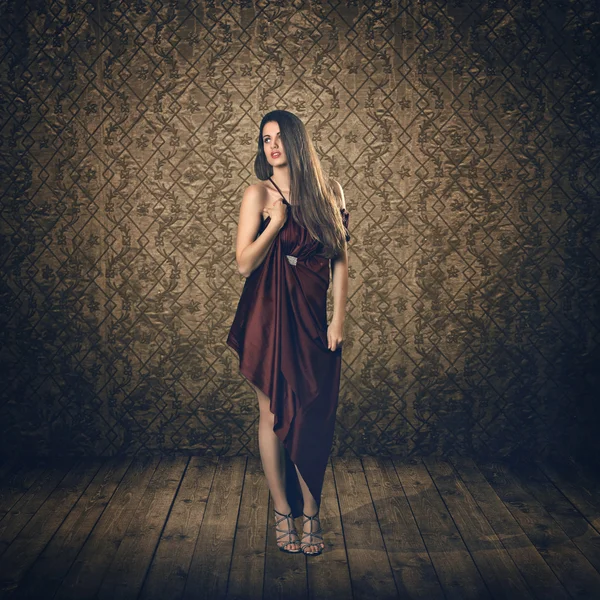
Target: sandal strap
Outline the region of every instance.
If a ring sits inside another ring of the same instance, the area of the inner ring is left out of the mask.
[[[320,523],[320,519],[318,520],[319,526],[316,531],[312,531],[312,521],[318,519],[319,514],[318,511],[315,515],[309,516],[303,513],[303,527],[307,522],[311,522],[311,532],[303,532],[301,547],[304,548],[308,546],[318,545],[320,543],[324,543],[322,535],[323,531]],[[311,540],[316,537],[317,541],[312,543],[304,541],[304,538],[308,536],[309,536]]]
[[[292,519],[293,524],[293,519],[291,510],[287,515],[278,511],[274,509],[275,513],[283,518],[278,520],[276,519],[275,530],[283,533],[276,537],[277,545],[284,548],[291,544],[296,544],[299,542],[296,540],[290,540],[280,545],[278,541],[285,537],[295,535],[298,537],[297,530],[293,527],[286,529],[282,529],[276,526],[280,524],[285,520]]]

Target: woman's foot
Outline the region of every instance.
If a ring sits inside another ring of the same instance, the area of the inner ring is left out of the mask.
[[[276,522],[276,542],[281,552],[296,553],[301,552],[300,542],[294,524],[291,509],[286,513],[282,513],[274,509]]]
[[[323,533],[317,511],[314,515],[310,516],[305,513],[303,515],[303,534],[301,542],[301,547],[304,554],[311,555],[317,555],[321,553],[325,547],[323,540],[322,533]]]

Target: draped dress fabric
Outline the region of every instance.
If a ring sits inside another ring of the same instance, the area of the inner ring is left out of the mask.
[[[286,222],[274,239],[263,261],[246,280],[226,343],[238,353],[240,373],[263,392],[270,400],[270,409],[274,416],[273,430],[281,441],[285,450],[286,493],[294,519],[303,513],[303,498],[294,463],[319,507],[325,471],[332,446],[340,382],[342,348],[328,350],[326,302],[330,278],[330,259],[317,255],[323,244],[311,238],[306,229],[293,219],[289,203],[272,180],[288,207]],[[349,212],[340,208],[347,240],[351,240],[348,230]],[[262,233],[270,220],[269,216],[261,225],[258,235]]]

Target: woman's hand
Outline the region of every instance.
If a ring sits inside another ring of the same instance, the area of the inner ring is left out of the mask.
[[[287,206],[280,198],[271,206],[265,207],[262,211],[266,218],[271,217],[271,222],[276,223],[279,227],[283,227],[287,219]]]
[[[342,324],[338,321],[334,319],[329,325],[327,330],[328,350],[334,351],[341,347],[343,340],[343,329]]]

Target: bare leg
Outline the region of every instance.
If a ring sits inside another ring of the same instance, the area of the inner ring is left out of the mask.
[[[304,513],[308,516],[314,516],[317,511],[317,504],[308,487],[296,466],[296,469],[303,496],[304,506]],[[319,525],[316,520],[308,521],[304,524],[303,531],[305,533],[309,533],[312,531],[318,531]],[[318,541],[318,544],[307,546],[305,551],[312,552],[316,552],[320,548],[324,548],[324,543]],[[312,542],[317,538],[312,538]]]
[[[251,383],[257,394],[260,412],[259,429],[259,447],[262,465],[273,501],[275,510],[286,515],[291,509],[286,496],[285,487],[285,448],[273,430],[274,422],[274,415],[270,410],[270,399],[259,389]],[[287,536],[282,537],[278,544],[283,544],[293,539],[294,543],[287,545],[288,549],[294,551],[300,548],[299,540],[296,533],[292,533]],[[284,520],[277,526],[283,530],[288,526]],[[282,530],[276,535],[283,535]],[[282,517],[276,517],[278,521]]]

